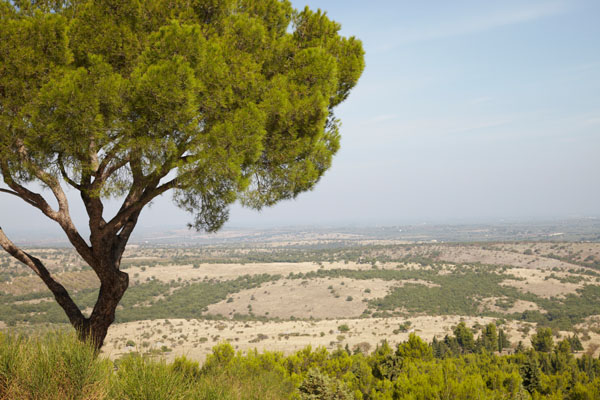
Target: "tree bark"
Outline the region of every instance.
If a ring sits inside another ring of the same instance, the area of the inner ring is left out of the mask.
[[[70,179],[61,159],[59,160],[62,177],[73,187],[81,192],[81,197],[89,217],[90,239],[89,245],[80,235],[71,219],[67,198],[57,178],[28,161],[25,148],[22,144],[20,148],[23,159],[32,169],[36,177],[50,188],[59,206],[58,210],[54,210],[41,194],[30,191],[12,178],[8,162],[0,160],[0,171],[4,181],[11,189],[0,189],[0,192],[19,197],[59,224],[78,253],[94,271],[101,283],[98,298],[90,317],[86,318],[70,296],[66,288],[54,279],[41,261],[17,247],[6,236],[0,227],[0,246],[14,257],[28,266],[41,278],[62,308],[81,339],[92,343],[97,351],[102,347],[110,325],[114,322],[116,309],[129,285],[129,278],[127,273],[120,271],[121,258],[129,238],[135,227],[139,216],[144,206],[159,195],[177,186],[177,177],[161,185],[160,181],[169,171],[151,177],[143,176],[140,163],[132,163],[134,181],[117,214],[108,223],[103,216],[103,203],[96,193],[100,191],[108,176],[129,161],[122,160],[111,166],[109,156],[101,162],[95,176],[83,175],[79,183]],[[95,153],[89,159],[98,163]]]
[[[97,351],[102,347],[110,325],[114,322],[116,309],[123,295],[128,287],[129,281],[128,274],[117,270],[111,278],[102,281],[98,298],[90,317],[86,319],[80,328],[76,327],[80,339],[84,341],[90,342]]]
[[[44,265],[39,259],[20,249],[6,236],[0,227],[0,246],[14,257],[29,267],[38,275],[53,294],[58,304],[62,307],[73,326],[77,329],[84,325],[85,318],[77,306],[70,297],[67,290],[57,281],[53,277]]]
[[[129,285],[129,278],[128,274],[120,270],[120,265],[127,241],[129,237],[125,239],[113,234],[102,235],[102,229],[91,226],[92,232],[90,239],[93,243],[92,247],[95,261],[92,267],[100,280],[100,289],[96,303],[90,316],[78,331],[80,339],[89,342],[98,350],[102,347],[110,325],[114,322],[116,309]]]
[[[57,302],[64,311],[81,340],[88,342],[97,350],[102,347],[110,325],[114,322],[116,309],[129,285],[129,278],[128,274],[119,270],[121,257],[125,248],[122,238],[115,236],[112,241],[103,241],[99,248],[106,251],[96,251],[96,261],[93,266],[101,282],[98,298],[90,317],[86,318],[72,299],[65,287],[60,284],[50,273],[39,259],[21,249],[8,239],[0,227],[0,246],[14,257],[28,266],[38,275],[53,294]]]

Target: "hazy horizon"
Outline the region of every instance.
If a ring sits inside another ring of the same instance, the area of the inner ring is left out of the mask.
[[[331,168],[314,190],[260,212],[233,207],[227,227],[272,227],[276,226],[350,224],[390,225],[424,222],[433,223],[514,220],[545,220],[600,216],[600,185],[596,184],[600,163],[600,27],[597,23],[600,3],[590,0],[483,3],[474,1],[445,2],[345,1],[293,0],[294,7],[301,8],[307,3],[312,9],[321,8],[342,25],[342,33],[362,39],[366,53],[366,69],[358,85],[335,113],[342,121],[342,144]],[[0,225],[10,237],[11,232],[59,232],[39,211],[14,198],[0,193]],[[192,218],[171,204],[170,195],[165,195],[142,213],[138,228],[184,226]],[[73,217],[84,233],[87,218],[76,196],[71,192]],[[107,206],[107,215],[116,207]]]

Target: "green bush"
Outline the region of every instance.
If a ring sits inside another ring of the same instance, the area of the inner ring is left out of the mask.
[[[448,336],[429,345],[413,333],[406,342],[394,345],[384,342],[371,353],[340,348],[331,352],[322,347],[315,349],[309,347],[287,356],[279,352],[236,352],[230,344],[225,343],[215,346],[203,366],[181,356],[172,363],[130,354],[113,363],[94,353],[93,349],[77,340],[73,334],[58,332],[30,337],[0,334],[0,400],[38,400],[126,400],[174,400],[192,399],[237,400],[264,399],[269,400],[298,399],[434,399],[438,398],[461,399],[597,399],[600,392],[600,360],[587,355],[576,358],[571,354],[568,338],[546,352],[524,349],[512,355],[501,355],[485,350],[481,336],[475,342],[480,352],[464,354],[464,350],[471,347],[471,329],[460,324],[454,329],[458,337]]]
[[[38,399],[42,400],[61,399],[102,399],[106,397],[106,389],[109,385],[112,367],[112,362],[97,357],[92,347],[82,343],[72,334],[59,333],[53,332],[45,335],[26,338],[0,333],[0,399]]]
[[[353,397],[350,391],[344,383],[336,379],[333,379],[316,369],[311,369],[299,388],[300,394],[300,398],[303,400],[351,400]]]
[[[195,394],[191,379],[185,374],[168,365],[164,361],[150,361],[136,354],[132,354],[125,357],[119,361],[116,376],[110,392],[111,398],[119,399],[140,400],[160,400],[171,399],[176,400],[193,399]]]

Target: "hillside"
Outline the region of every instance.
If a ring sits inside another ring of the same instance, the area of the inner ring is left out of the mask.
[[[298,350],[310,344],[334,350],[339,346],[353,347],[366,342],[372,349],[384,338],[396,343],[405,340],[412,331],[428,340],[444,338],[462,320],[477,331],[492,321],[504,330],[515,347],[520,340],[528,346],[530,336],[539,325],[551,327],[558,338],[578,334],[586,352],[597,355],[600,347],[600,243],[578,242],[413,243],[332,238],[304,239],[295,241],[273,241],[243,244],[217,244],[202,246],[130,246],[122,265],[130,275],[131,285],[117,312],[117,323],[111,327],[104,351],[113,358],[133,350],[132,342],[146,351],[160,351],[171,360],[181,353],[202,361],[215,344],[227,339],[236,349]],[[0,262],[3,266],[0,320],[12,329],[29,331],[66,322],[66,318],[37,278],[2,254]],[[66,249],[32,248],[31,252],[46,260],[52,270],[88,311],[95,299],[97,281],[73,253]],[[348,325],[348,332],[340,332],[339,325]]]

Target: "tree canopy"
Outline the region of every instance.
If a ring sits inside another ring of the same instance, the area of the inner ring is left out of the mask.
[[[103,309],[103,296],[120,298],[127,285],[127,275],[118,270],[121,256],[144,206],[161,194],[172,190],[175,204],[193,214],[191,226],[199,230],[216,231],[227,220],[229,206],[235,202],[258,209],[295,196],[313,187],[329,166],[340,144],[339,122],[333,112],[356,84],[364,67],[364,54],[360,40],[339,36],[340,26],[321,11],[294,10],[288,0],[138,0],[1,1],[0,6],[0,172],[6,186],[0,192],[17,196],[60,225],[75,248],[98,275],[102,284],[97,310]],[[41,261],[17,248],[0,229],[0,245],[41,276],[76,326],[90,327],[67,300],[68,294],[46,271]],[[77,230],[71,218],[64,185],[79,191],[89,218],[90,238],[86,241]],[[109,198],[122,199],[122,204],[115,216],[104,216],[104,201]],[[49,189],[55,199],[49,200],[32,188],[32,182]],[[106,321],[114,319],[113,301],[103,312]]]

